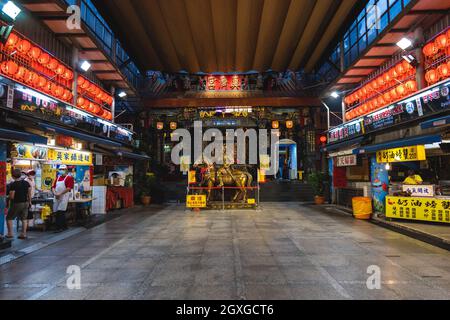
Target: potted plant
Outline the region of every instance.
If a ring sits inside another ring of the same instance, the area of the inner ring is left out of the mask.
[[[325,203],[324,190],[325,192],[325,183],[327,180],[327,175],[322,172],[317,171],[309,174],[307,178],[308,184],[313,188],[315,196],[314,200],[316,205],[321,205]]]
[[[148,173],[143,177],[139,187],[140,193],[140,197],[141,203],[145,206],[146,206],[150,205],[151,201],[151,196],[155,187],[155,178],[154,174]]]

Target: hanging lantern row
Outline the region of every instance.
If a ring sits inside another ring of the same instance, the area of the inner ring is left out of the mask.
[[[425,74],[425,78],[428,84],[428,85],[432,85],[436,83],[441,80],[443,80],[450,77],[450,61],[446,62],[444,62],[440,64],[437,68],[428,70]]]
[[[52,96],[64,101],[68,102],[72,102],[73,95],[71,91],[67,89],[37,73],[30,70],[23,66],[19,66],[16,62],[10,60],[8,61],[3,61],[0,65],[1,73],[10,77],[29,86],[44,92]]]
[[[77,81],[79,92],[85,92],[92,98],[112,106],[113,101],[113,97],[107,93],[97,85],[91,82],[82,76],[79,76],[77,80]]]
[[[384,91],[392,87],[399,82],[396,80],[404,79],[405,77],[415,73],[415,69],[407,61],[403,60],[403,61],[399,63],[387,71],[358,90],[344,98],[344,101],[347,106],[351,106],[356,103],[360,103],[373,97],[379,95],[381,91]]]
[[[97,116],[106,120],[112,120],[112,113],[99,105],[90,101],[89,100],[82,97],[77,98],[77,107],[92,114]]]
[[[372,99],[365,103],[345,113],[345,117],[347,121],[351,120],[375,111],[385,107],[396,100],[401,99],[417,91],[417,82],[413,80],[408,81],[377,97]]]
[[[7,40],[6,45],[8,48],[15,49],[18,53],[28,57],[34,61],[36,61],[41,65],[46,68],[50,70],[55,74],[68,81],[73,80],[74,74],[72,70],[61,63],[55,58],[37,46],[32,45],[30,41],[20,38],[16,33],[11,33]]]
[[[450,47],[450,29],[446,30],[448,31],[442,33],[439,35],[432,41],[426,44],[423,49],[423,54],[424,52],[425,57],[430,58],[434,57],[434,56],[440,52],[440,51],[445,50],[449,47]]]

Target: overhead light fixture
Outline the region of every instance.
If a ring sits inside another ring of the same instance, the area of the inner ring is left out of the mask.
[[[336,99],[339,97],[339,96],[338,92],[334,91],[329,95],[332,97]]]
[[[91,64],[87,61],[86,60],[82,62],[80,67],[81,67],[82,70],[86,72],[91,68]]]
[[[127,93],[124,91],[120,91],[122,92],[119,92],[118,96],[121,98],[123,98],[127,96]]]
[[[2,13],[9,17],[13,22],[21,12],[22,10],[12,1],[8,1],[3,5],[2,9]]]
[[[385,166],[385,169],[389,171],[390,169],[391,171],[391,166],[388,162]]]
[[[401,48],[402,50],[406,50],[408,48],[412,46],[412,41],[409,39],[405,37],[404,37],[399,41],[397,42],[397,46]]]

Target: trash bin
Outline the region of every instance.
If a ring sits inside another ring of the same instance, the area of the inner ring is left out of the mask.
[[[367,197],[353,197],[352,200],[353,214],[356,219],[370,220],[373,211],[372,208],[372,199]]]

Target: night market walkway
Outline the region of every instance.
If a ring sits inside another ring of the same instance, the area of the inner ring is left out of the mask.
[[[326,212],[298,203],[264,203],[261,211],[235,211],[229,212],[211,211],[191,212],[178,205],[169,206],[159,210],[137,210],[30,254],[0,267],[0,299],[450,299],[450,252],[444,250],[369,223],[330,210]],[[66,285],[67,268],[72,265],[81,267],[81,290],[69,290]],[[381,272],[381,290],[368,290],[366,282],[370,275],[366,272],[370,266],[377,266]]]

